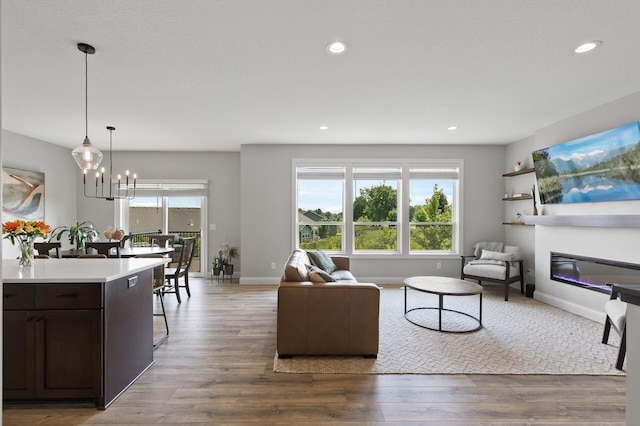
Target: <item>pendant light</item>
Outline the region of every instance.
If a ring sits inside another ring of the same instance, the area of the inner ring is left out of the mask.
[[[95,54],[95,48],[92,46],[85,43],[78,43],[76,48],[85,54],[85,138],[83,143],[72,151],[72,155],[81,170],[93,170],[97,169],[102,160],[103,156],[102,152],[94,146],[91,143],[88,136],[88,54]]]
[[[110,133],[109,158],[109,169],[108,176],[106,176],[108,190],[105,194],[105,168],[103,167],[100,172],[96,172],[95,177],[95,190],[92,194],[87,192],[87,169],[83,170],[83,175],[84,195],[89,198],[104,199],[110,201],[118,199],[131,199],[135,198],[135,194],[137,175],[134,173],[131,180],[129,170],[126,171],[124,179],[121,175],[117,175],[117,183],[114,183],[112,161],[113,157],[112,148],[112,134],[115,129],[113,126],[106,126]],[[92,186],[91,182],[89,185]]]

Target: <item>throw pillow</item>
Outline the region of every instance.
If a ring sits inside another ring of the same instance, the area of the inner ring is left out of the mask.
[[[512,253],[494,252],[496,251],[483,250],[481,255],[480,260],[487,260],[508,261],[512,261],[513,256]]]
[[[330,274],[336,270],[337,268],[335,264],[329,256],[324,252],[320,250],[316,250],[314,251],[309,251],[307,252],[310,258],[313,265],[317,266],[323,270],[327,273]]]
[[[335,282],[335,279],[330,275],[325,272],[325,271],[314,265],[306,265],[309,273],[309,280],[313,282]]]

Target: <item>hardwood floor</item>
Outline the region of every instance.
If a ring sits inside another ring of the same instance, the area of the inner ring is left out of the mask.
[[[3,425],[150,424],[317,424],[439,424],[480,425],[515,424],[576,425],[580,424],[623,425],[625,420],[625,377],[590,376],[406,375],[346,375],[278,374],[272,372],[275,349],[276,292],[275,286],[246,286],[191,279],[192,298],[183,297],[183,303],[178,305],[174,294],[165,295],[165,303],[169,316],[170,338],[153,353],[156,363],[107,410],[99,411],[89,404],[5,405],[3,411]],[[161,334],[161,316],[155,324]]]

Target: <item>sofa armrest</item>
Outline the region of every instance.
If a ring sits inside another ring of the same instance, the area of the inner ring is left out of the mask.
[[[337,256],[331,256],[332,261],[333,261],[337,268],[337,270],[350,270],[350,258],[347,256],[341,256],[335,255]]]

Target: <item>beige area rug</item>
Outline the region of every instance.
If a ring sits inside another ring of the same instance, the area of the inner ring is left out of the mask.
[[[275,356],[274,371],[282,373],[369,374],[548,374],[587,375],[620,375],[625,373],[614,368],[619,340],[615,332],[611,333],[609,346],[601,343],[603,325],[520,295],[517,290],[512,291],[508,302],[504,301],[503,286],[486,286],[483,295],[483,328],[475,332],[462,334],[446,333],[424,329],[409,322],[404,316],[404,289],[386,287],[381,293],[380,338],[378,359],[343,356],[303,356],[281,359]],[[462,311],[478,316],[478,296],[445,297],[443,307]],[[409,309],[420,306],[437,306],[437,297],[409,289]],[[442,324],[450,329],[473,328],[473,322],[466,317],[444,312]],[[419,310],[408,313],[415,321],[437,327],[437,310]]]

